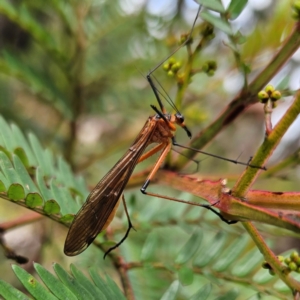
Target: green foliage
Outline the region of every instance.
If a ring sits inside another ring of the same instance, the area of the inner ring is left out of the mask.
[[[67,215],[76,213],[81,207],[74,199],[82,201],[88,193],[82,178],[73,175],[69,166],[62,157],[58,158],[56,167],[52,155],[48,150],[44,150],[37,139],[33,134],[29,134],[28,142],[19,129],[14,125],[9,126],[1,116],[0,122],[5,131],[1,131],[2,140],[1,145],[2,152],[0,152],[1,179],[0,186],[2,186],[2,197],[44,214],[60,222],[72,221]],[[18,134],[14,135],[17,130]]]
[[[206,283],[205,277],[211,278],[218,277],[222,278],[226,273],[227,281],[244,282],[244,278],[248,278],[245,282],[259,289],[263,289],[275,295],[285,295],[287,288],[278,290],[274,287],[277,279],[260,270],[262,259],[259,253],[250,242],[247,234],[240,238],[238,233],[234,235],[220,231],[212,237],[213,231],[208,227],[216,223],[215,217],[212,224],[209,220],[205,221],[205,230],[195,229],[195,225],[184,226],[191,232],[190,238],[183,244],[181,249],[165,250],[160,244],[159,240],[166,234],[172,239],[178,237],[177,233],[170,235],[169,229],[165,228],[163,235],[156,230],[149,234],[146,240],[140,257],[142,264],[150,266],[161,256],[160,252],[169,254],[161,268],[163,272],[177,274],[178,281],[173,282],[163,295],[161,299],[174,299],[185,290],[187,286],[192,286],[199,282]],[[2,182],[6,190],[2,192],[2,197],[27,207],[38,212],[43,213],[60,222],[71,221],[67,217],[70,212],[75,212],[79,207],[72,198],[75,191],[78,196],[82,181],[71,174],[69,166],[63,159],[59,157],[57,164],[53,163],[52,168],[47,168],[45,163],[49,157],[33,135],[29,135],[29,141],[18,131],[19,135],[10,146],[11,152],[4,146],[10,144],[3,136],[2,143],[3,152],[0,151]],[[72,274],[80,284],[73,286],[74,278],[67,274],[58,264],[53,267],[60,280],[60,282],[37,263],[35,269],[51,292],[48,291],[30,275],[15,265],[14,271],[27,290],[37,299],[50,299],[59,292],[65,295],[71,289],[72,294],[81,295],[85,299],[99,299],[94,296],[105,292],[101,283],[96,284],[102,292],[98,291],[96,287],[92,286],[89,280],[73,266],[71,266]],[[26,161],[37,161],[45,165],[46,177],[41,175],[38,168],[29,176],[28,172],[33,170],[31,162],[26,168],[19,157],[15,153],[14,149],[22,149],[23,156],[30,157],[21,146],[20,141],[26,141],[27,149],[33,149],[31,159]],[[162,211],[160,215],[151,218],[154,223],[159,220],[166,224],[174,217],[181,206],[175,203],[169,203]],[[0,291],[5,299],[9,299],[10,294],[18,295],[17,291],[2,281]],[[8,137],[12,136],[12,129],[16,130],[17,126],[8,124],[1,118],[1,123],[5,126]],[[146,219],[149,214],[149,208],[156,204],[152,202],[140,212],[139,218]],[[99,280],[93,270],[91,274],[94,281]],[[45,178],[51,179],[52,184],[46,184]],[[66,175],[66,180],[62,181],[62,174]],[[214,286],[214,294],[218,294],[216,286]],[[168,264],[174,261],[170,270]],[[195,291],[194,298],[201,291]],[[95,295],[86,294],[86,290]],[[232,297],[233,290],[228,294]],[[185,218],[184,214],[178,218]],[[137,219],[134,224],[139,224]],[[163,243],[168,244],[168,239]]]
[[[26,42],[18,45],[12,38],[0,45],[0,110],[0,192],[2,198],[47,216],[56,222],[68,225],[89,193],[81,172],[91,184],[95,184],[109,169],[131,143],[149,115],[154,113],[148,106],[156,103],[152,92],[142,74],[153,68],[176,48],[180,33],[191,29],[180,16],[183,10],[182,1],[178,1],[175,13],[156,15],[150,14],[151,8],[128,1],[65,1],[53,0],[45,2],[0,0],[0,13],[6,23],[18,29]],[[121,239],[128,224],[124,215],[119,214],[110,230],[97,239],[98,248],[92,246],[77,259],[82,269],[90,273],[91,281],[86,274],[71,264],[71,275],[59,264],[53,264],[56,277],[39,264],[33,264],[38,275],[32,275],[18,266],[13,266],[13,271],[28,292],[27,297],[16,284],[10,285],[3,276],[0,281],[0,293],[4,299],[108,299],[130,298],[133,293],[136,299],[243,299],[290,299],[290,290],[278,278],[261,269],[262,256],[241,226],[222,224],[219,218],[205,211],[178,203],[145,196],[134,190],[127,207],[137,232],[132,231],[125,243],[104,261],[99,249]],[[204,7],[199,18],[208,22],[195,27],[192,44],[176,53],[176,76],[169,77],[160,67],[154,74],[184,115],[194,134],[193,147],[201,149],[219,135],[209,150],[231,157],[236,157],[246,149],[245,157],[252,156],[263,138],[261,115],[262,107],[247,114],[245,108],[257,103],[257,94],[278,72],[299,46],[299,39],[292,29],[294,25],[289,5],[274,4],[270,13],[256,14],[257,26],[245,34],[231,24],[245,11],[247,1],[233,1],[225,8],[221,1],[199,1]],[[204,177],[231,178],[236,179],[241,169],[210,159],[200,163],[200,171]],[[195,168],[182,169],[195,154],[186,152],[182,157],[170,156],[165,164],[180,172],[194,172]],[[289,174],[291,180],[259,183],[267,190],[272,188],[296,190],[298,177]],[[53,235],[46,231],[51,244],[58,245],[62,266],[69,263],[61,254],[65,236],[56,227]],[[193,197],[157,187],[155,192],[193,201]],[[294,92],[287,89],[291,74],[287,71],[280,82],[280,90],[285,89],[285,96]],[[131,187],[141,186],[145,180],[143,171],[133,178]],[[242,84],[233,82],[227,90],[225,81],[236,74],[240,77]],[[116,285],[120,278],[102,277],[107,273],[115,272],[121,279],[123,293]],[[45,265],[54,260],[51,252],[44,256]],[[292,36],[288,43],[281,44],[287,34]],[[270,238],[270,245],[275,247],[277,240]],[[178,131],[178,141],[186,142]],[[288,166],[297,164],[295,156]],[[243,112],[243,117],[232,123]]]
[[[63,300],[68,299],[72,300],[79,299],[126,299],[122,293],[109,276],[107,274],[105,280],[95,272],[93,272],[92,281],[73,265],[71,265],[72,276],[58,264],[52,265],[56,275],[56,277],[40,265],[35,262],[34,267],[41,280],[43,281],[44,285],[38,282],[37,279],[15,264],[12,267],[16,275],[28,292],[31,295],[36,299],[59,299]],[[0,280],[0,294],[3,298],[8,300],[15,299],[30,299],[24,294],[17,290],[12,286]]]
[[[164,292],[161,299],[177,299],[189,294],[188,299],[196,299],[197,295],[203,294],[203,298],[220,295],[225,298],[219,299],[232,299],[240,295],[252,295],[244,288],[229,289],[224,295],[224,288],[221,283],[224,278],[229,282],[250,285],[262,293],[270,294],[285,300],[289,292],[289,288],[278,285],[278,278],[269,275],[267,271],[261,269],[261,256],[246,234],[241,240],[238,233],[234,236],[228,233],[218,233],[211,237],[212,231],[196,229],[184,246],[176,255],[182,262],[176,262],[170,270],[167,260],[160,266],[161,273],[172,273],[178,278]],[[98,275],[96,266],[88,270],[93,283],[79,270],[71,264],[71,275],[58,264],[53,265],[56,277],[36,262],[33,266],[46,287],[39,283],[37,279],[18,266],[13,266],[13,271],[29,293],[37,299],[52,299],[53,295],[60,299],[73,299],[75,294],[78,299],[116,299],[120,299],[124,297],[112,279],[106,276],[106,282]],[[9,299],[10,294],[18,295],[18,290],[1,280],[0,285],[0,293],[5,299]],[[192,237],[195,237],[195,231],[198,236],[205,233],[206,237],[200,242],[196,238],[192,244]],[[156,261],[148,260],[144,266],[147,270],[149,266],[155,267]],[[191,255],[185,251],[190,246],[198,250]],[[156,291],[152,291],[150,297],[157,297]],[[220,247],[220,239],[225,242],[224,247]],[[145,272],[146,279],[149,275]],[[174,255],[170,251],[168,255]],[[213,254],[212,249],[216,249]]]

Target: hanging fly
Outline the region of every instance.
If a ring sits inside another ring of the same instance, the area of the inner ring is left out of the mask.
[[[153,81],[151,75],[154,71],[166,61],[166,59],[148,73],[147,79],[153,91],[159,106],[150,105],[156,114],[148,118],[144,126],[133,143],[124,155],[100,181],[91,192],[82,207],[76,215],[71,225],[65,242],[64,253],[69,256],[74,256],[79,254],[85,250],[94,240],[100,232],[107,228],[116,213],[120,199],[123,198],[124,207],[128,218],[129,226],[123,239],[113,247],[108,250],[105,255],[112,250],[119,246],[126,238],[132,226],[127,211],[124,198],[121,197],[128,181],[131,176],[136,165],[159,151],[160,155],[151,171],[141,189],[142,193],[176,201],[185,202],[174,198],[147,192],[146,190],[155,174],[163,163],[172,145],[187,148],[178,144],[175,140],[175,133],[177,125],[182,128],[190,139],[192,135],[190,131],[185,124],[183,115],[179,112],[174,103],[170,103],[175,111],[174,115],[167,113],[165,108],[161,100],[158,90]],[[250,164],[225,158],[195,149],[192,149],[198,152],[206,154],[224,160],[256,168],[261,168]],[[192,34],[200,10],[200,6],[199,8],[190,33],[186,41],[167,58],[168,59],[180,48],[188,43]],[[146,153],[143,152],[151,144],[158,144]],[[199,206],[210,209],[207,205],[193,204]],[[222,220],[226,222],[227,220],[220,216]]]

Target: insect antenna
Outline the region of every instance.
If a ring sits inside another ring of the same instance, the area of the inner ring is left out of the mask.
[[[190,42],[196,22],[198,18],[200,11],[202,7],[202,5],[199,5],[196,16],[193,23],[191,30],[188,36],[184,42],[179,46],[157,65],[151,70],[148,72],[147,77],[147,78],[155,71],[165,62],[170,58],[179,50],[183,47]]]
[[[159,67],[169,59],[179,50],[183,47],[190,42],[193,31],[200,12],[202,6],[200,5],[199,7],[191,29],[189,34],[185,41],[172,52],[164,59],[152,69],[147,73],[146,77],[154,93],[161,110],[164,113],[166,113],[164,106],[159,95],[163,96],[164,100],[165,99],[176,112],[181,115],[177,108],[162,86],[154,76],[152,76],[152,73],[156,71]],[[167,96],[165,98],[162,94],[157,88],[152,78],[153,77],[154,79],[162,89]]]
[[[176,113],[180,113],[175,104],[171,98],[162,85],[157,79],[155,76],[152,76],[163,92],[162,92],[158,89],[155,87],[157,91],[176,112]]]

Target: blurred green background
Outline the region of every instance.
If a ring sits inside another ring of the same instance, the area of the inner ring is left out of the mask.
[[[189,32],[199,6],[194,1],[144,1],[140,0],[112,1],[63,1],[53,0],[45,2],[13,0],[0,2],[0,111],[5,120],[17,124],[24,133],[33,132],[45,148],[49,148],[57,157],[62,155],[70,164],[75,174],[84,176],[88,186],[93,187],[106,173],[130,146],[149,116],[155,114],[149,105],[157,103],[145,76],[152,69],[177,47],[180,34]],[[199,215],[199,211],[182,205],[148,197],[140,194],[138,189],[131,189],[126,194],[132,220],[137,229],[119,250],[127,261],[139,261],[144,254],[149,262],[148,269],[137,269],[130,274],[137,299],[159,299],[176,276],[167,270],[182,247],[195,229],[196,225],[185,221]],[[194,76],[184,96],[180,110],[193,134],[197,135],[221,113],[243,86],[243,78],[228,43],[228,36],[217,29],[214,38],[197,56],[192,68],[199,69],[206,60],[215,60],[218,67],[212,78],[201,72]],[[264,7],[255,6],[254,0],[249,2],[242,14],[232,24],[234,30],[240,30],[247,40],[238,47],[241,59],[251,70],[248,78],[250,82],[272,58],[294,26],[290,1],[271,1]],[[62,249],[67,230],[49,219],[31,225],[22,233],[12,231],[7,239],[23,254],[51,269],[51,262],[58,261],[66,267],[72,261],[83,268],[93,265],[99,266],[99,270],[110,273],[117,279],[116,272],[108,259],[103,261],[101,252],[92,246],[79,257],[65,258]],[[235,159],[247,161],[264,139],[264,116],[261,104],[256,104],[246,111],[211,142],[204,150]],[[182,173],[198,172],[204,178],[230,178],[230,186],[244,168],[210,158],[198,156],[201,161],[199,169],[192,162]],[[278,177],[257,182],[256,188],[297,191],[298,169],[294,168],[281,171]],[[295,56],[271,82],[276,86],[289,90],[299,88],[299,54]],[[240,226],[228,227],[204,211],[201,227],[208,239],[218,233],[220,228],[232,233],[235,240],[243,232]],[[297,150],[299,137],[293,130],[288,141],[282,143],[281,150],[274,158],[273,165]],[[27,214],[27,210],[1,200],[0,220],[5,221]],[[160,68],[153,74],[173,100],[177,90],[175,81]],[[126,227],[126,220],[121,210],[113,224],[113,240],[120,239]],[[183,287],[177,299],[187,299],[199,286],[199,282],[207,282],[204,275],[190,286]],[[17,281],[10,270],[9,262],[3,258],[0,267],[5,280],[17,285]],[[152,191],[191,200],[193,196],[155,186]],[[174,55],[184,65],[187,59],[187,52],[184,47]],[[182,130],[178,130],[177,141],[187,146],[189,141]],[[155,161],[156,156],[136,168],[142,171]],[[202,20],[198,20],[195,31],[194,42],[199,41],[199,27]],[[152,265],[153,260],[165,264],[164,271]],[[284,111],[288,99],[277,107],[277,111]],[[249,296],[254,292],[246,290],[240,295]],[[231,290],[231,282],[223,286],[225,290]],[[174,151],[171,159],[179,155]],[[166,105],[167,110],[172,112],[171,107]],[[151,251],[147,255],[142,251]]]

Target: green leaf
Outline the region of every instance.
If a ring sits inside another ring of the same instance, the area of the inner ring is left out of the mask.
[[[12,152],[16,147],[16,143],[14,137],[11,133],[11,129],[9,125],[7,124],[3,118],[4,117],[0,117],[0,125],[1,131],[0,129],[0,134],[2,137],[1,139],[4,143],[3,147],[5,147],[8,151]]]
[[[77,297],[59,280],[52,274],[40,265],[36,263],[34,263],[34,267],[36,271],[44,283],[57,298],[63,300],[67,299],[72,300],[77,300]]]
[[[11,185],[10,186],[7,193],[9,199],[13,200],[14,201],[18,201],[24,199],[25,199],[25,191],[22,185],[16,183]]]
[[[218,12],[222,13],[226,11],[225,10],[221,1],[219,0],[195,0],[200,4],[201,4],[208,9]]]
[[[35,184],[32,180],[23,164],[22,163],[19,157],[15,155],[13,155],[13,161],[15,169],[19,177],[19,182],[23,184],[24,187],[26,187],[26,193],[31,192],[39,192]]]
[[[241,13],[245,7],[248,2],[248,0],[231,0],[230,4],[226,11],[230,18],[232,20],[236,19]]]
[[[232,289],[232,290],[221,296],[215,298],[215,300],[235,300],[238,296],[238,291],[234,289]]]
[[[51,180],[50,187],[54,196],[54,197],[60,206],[62,216],[63,215],[70,213],[77,213],[80,207],[74,200],[71,196],[67,188],[65,187],[58,187],[56,183],[52,181]]]
[[[7,157],[11,158],[11,152],[10,152],[4,147],[0,145],[0,151],[6,154]]]
[[[9,284],[1,280],[0,281],[0,295],[6,300],[12,300],[12,299],[16,300],[20,299],[21,300],[31,300],[26,295],[19,291]]]
[[[47,168],[47,162],[44,158],[44,151],[41,145],[38,140],[34,134],[30,133],[28,136],[28,138],[29,140],[34,153],[37,160],[38,165],[43,171],[43,172],[46,176],[50,176],[52,174],[49,172],[49,168]]]
[[[19,177],[14,168],[11,162],[5,153],[1,152],[0,153],[0,166],[2,170],[3,173],[8,181],[9,184],[16,183],[20,181]]]
[[[194,274],[192,269],[185,266],[183,266],[179,268],[178,274],[180,283],[184,286],[187,286],[192,284],[194,279]]]
[[[42,196],[44,200],[50,200],[54,198],[54,197],[51,190],[47,188],[44,178],[43,173],[40,167],[37,167],[36,172],[36,178],[37,184],[41,193]]]
[[[76,268],[74,264],[71,264],[70,268],[73,275],[81,285],[93,295],[95,299],[107,299],[101,290],[96,286],[91,283],[88,279],[80,270]]]
[[[86,199],[90,191],[87,188],[87,186],[85,180],[82,176],[75,178],[75,188],[76,186],[75,192],[81,196],[81,199]]]
[[[37,299],[50,300],[56,300],[58,299],[54,296],[46,289],[30,274],[20,267],[16,265],[13,265],[12,268],[14,272],[18,278],[27,290],[33,296]]]
[[[141,260],[145,261],[151,259],[151,258],[153,255],[158,246],[158,236],[156,232],[154,231],[149,234],[148,235],[142,249],[141,254]]]
[[[201,244],[203,236],[203,234],[202,230],[196,228],[196,229],[187,242],[179,252],[175,260],[175,263],[178,264],[183,264],[185,263],[192,258],[199,248]]]
[[[275,284],[273,285],[274,289],[283,293],[288,293],[290,292],[290,288],[282,281],[281,280],[277,280]],[[299,277],[298,275],[300,274],[296,274],[295,278],[299,283]]]
[[[254,295],[247,299],[248,300],[261,300],[262,296],[261,297],[261,293],[258,293]]]
[[[44,150],[35,136],[31,133],[29,136],[30,143],[33,150],[32,152],[20,130],[14,125],[8,126],[4,119],[0,115],[0,119],[6,129],[9,133],[4,139],[9,139],[12,134],[10,127],[16,135],[16,138],[10,147],[16,149],[12,150],[19,155],[10,153],[5,147],[0,153],[0,165],[1,169],[0,174],[0,191],[4,192],[8,190],[8,198],[14,201],[22,200],[26,199],[25,203],[27,207],[33,209],[43,205],[43,200],[50,200],[43,209],[46,214],[51,215],[56,215],[60,213],[67,216],[60,220],[70,222],[73,218],[72,213],[75,214],[80,208],[79,202],[81,202],[82,196],[82,190],[86,196],[88,193],[82,177],[78,177],[72,176],[71,170],[67,163],[61,157],[59,161],[59,171],[55,167],[55,162],[53,154],[48,149]],[[31,161],[37,161],[40,166],[34,169],[30,166],[25,149],[31,153]],[[58,181],[53,179],[55,177],[60,177],[63,183],[69,185],[68,187],[63,185]],[[19,145],[18,143],[24,143],[24,148]],[[48,179],[45,175],[44,169],[47,171]],[[67,175],[67,180],[64,180],[64,175]],[[13,166],[10,158],[10,156],[13,161]],[[23,165],[26,164],[29,170]],[[28,174],[31,170],[31,175]]]
[[[91,293],[82,286],[78,280],[77,280],[64,270],[59,264],[55,263],[53,267],[58,277],[67,288],[71,290],[73,294],[75,294],[78,299],[81,300],[90,300],[94,299],[94,298]]]
[[[60,213],[60,207],[58,203],[54,200],[48,200],[47,202],[46,200],[43,210],[47,215],[58,214]]]
[[[72,187],[76,188],[76,183],[74,186],[74,176],[69,165],[68,165],[62,157],[59,157],[58,160],[58,168],[59,170],[57,180],[64,183],[65,186]]]
[[[37,163],[36,158],[27,140],[24,136],[20,129],[14,124],[12,124],[10,125],[11,129],[11,133],[15,138],[15,139],[17,142],[17,149],[20,148],[24,150],[28,159],[30,167],[31,166],[37,166]],[[21,157],[20,158],[22,161],[24,163]],[[27,167],[25,163],[24,165]],[[1,115],[0,117],[1,119]]]
[[[30,208],[34,208],[38,206],[42,206],[44,202],[42,198],[39,193],[29,193],[26,197],[25,202],[26,206]]]
[[[0,150],[3,151],[7,151],[5,146],[5,142],[1,134],[0,135]],[[2,118],[1,115],[0,118]]]
[[[44,299],[46,300],[59,299],[63,300],[67,299],[72,300],[90,299],[109,300],[111,299],[126,300],[124,295],[114,281],[108,276],[106,276],[106,281],[101,278],[94,269],[89,270],[94,283],[89,280],[82,272],[73,265],[71,267],[74,277],[67,272],[58,264],[54,264],[53,267],[59,279],[37,263],[34,263],[34,267],[37,273],[45,285],[50,290],[48,290],[37,281],[34,277],[18,266],[14,265],[13,270],[21,282],[28,291],[35,299],[40,300]],[[29,299],[20,292],[6,283],[0,280],[0,295],[7,295],[6,299],[10,300],[15,299],[20,299],[25,300]]]
[[[22,163],[26,168],[29,168],[30,166],[28,158],[26,154],[26,153],[23,148],[19,147],[17,147],[14,151],[13,153],[17,156],[18,156]]]
[[[54,167],[57,163],[54,159],[53,153],[48,149],[45,149],[44,153],[42,154],[44,155],[45,167],[47,169],[42,169],[46,177],[47,176],[51,176],[55,175],[56,178],[58,172],[56,168]],[[45,173],[45,170],[47,170],[47,173]],[[60,182],[63,183],[63,182],[64,181]]]
[[[253,281],[262,285],[267,284],[269,282],[274,280],[274,276],[270,275],[269,271],[265,269],[260,269],[253,277]]]
[[[231,28],[229,24],[224,20],[219,17],[213,15],[207,11],[203,10],[200,14],[200,17],[204,20],[210,23],[217,28],[229,35],[233,35],[232,29]]]
[[[175,281],[170,285],[168,289],[163,295],[160,300],[174,300],[178,298],[176,297],[178,292],[179,286],[179,281],[177,280]]]
[[[205,248],[201,249],[200,253],[199,253],[194,262],[195,265],[199,267],[203,267],[210,263],[218,254],[220,249],[225,245],[226,239],[226,235],[219,231],[208,245],[206,249]]]
[[[257,255],[259,250],[255,249],[251,250],[253,251],[248,251],[247,255],[241,259],[240,260],[236,260],[235,265],[232,270],[232,273],[234,276],[243,277],[247,276],[250,273],[259,265],[262,263],[262,257],[261,255]]]
[[[248,235],[244,235],[234,243],[229,246],[225,251],[222,256],[216,262],[213,267],[213,270],[220,272],[225,271],[231,264],[235,262],[237,257],[242,254],[243,254],[246,248],[249,241]]]
[[[9,183],[7,179],[5,177],[1,171],[0,172],[0,192],[6,192],[9,185]]]
[[[114,294],[114,299],[118,299],[122,300],[122,299],[126,300],[125,297],[122,293],[117,285],[111,278],[111,277],[106,274],[106,281],[109,286],[111,290]]]
[[[107,299],[114,299],[114,293],[111,289],[109,285],[107,285],[107,284],[98,274],[95,267],[93,267],[89,269],[89,273],[95,284],[106,296]],[[123,299],[122,297],[121,299]],[[125,297],[124,298],[125,300]]]
[[[63,215],[60,219],[60,222],[65,223],[71,223],[74,219],[75,215],[73,214],[65,214],[67,215]]]
[[[0,192],[6,192],[6,187],[2,180],[0,180]]]
[[[189,300],[199,300],[197,299],[206,300],[209,296],[210,294],[212,289],[212,285],[211,284],[207,284],[205,285],[198,290]]]

